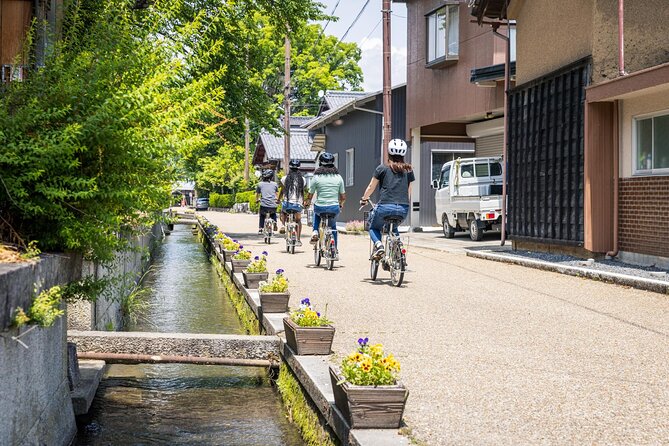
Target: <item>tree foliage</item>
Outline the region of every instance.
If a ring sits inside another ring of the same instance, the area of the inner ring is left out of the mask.
[[[12,84],[0,98],[0,173],[4,186],[1,191],[0,216],[26,239],[39,239],[42,249],[77,249],[96,259],[110,259],[114,250],[124,248],[124,239],[119,232],[140,229],[150,220],[150,213],[166,205],[174,175],[173,161],[181,150],[194,150],[207,144],[216,127],[202,122],[223,96],[219,82],[221,70],[211,70],[196,78],[185,76],[184,42],[197,33],[198,23],[182,27],[179,40],[165,39],[156,32],[165,26],[166,10],[159,4],[152,10],[134,11],[126,1],[117,0],[108,2],[74,1],[67,5],[63,37],[56,43],[43,68],[33,72],[27,81]]]

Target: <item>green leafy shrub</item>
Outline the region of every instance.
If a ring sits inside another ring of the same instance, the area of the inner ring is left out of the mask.
[[[42,291],[33,301],[30,308],[27,313],[20,307],[17,310],[14,317],[14,322],[16,326],[20,326],[28,324],[34,324],[43,327],[49,327],[53,325],[57,319],[64,314],[64,310],[59,309],[62,299],[62,290],[60,286],[55,286],[47,290]]]
[[[232,208],[235,202],[235,194],[226,194],[210,193],[210,206],[217,208],[223,208],[227,209]]]
[[[252,255],[251,251],[245,250],[239,250],[233,257],[234,260],[250,260]]]
[[[259,208],[259,204],[257,200],[255,191],[249,191],[245,192],[240,192],[235,195],[235,203],[249,203],[250,210],[253,212],[258,212]]]

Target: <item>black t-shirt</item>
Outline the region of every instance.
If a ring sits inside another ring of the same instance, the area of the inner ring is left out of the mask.
[[[414,171],[394,173],[389,166],[381,164],[376,169],[373,176],[380,181],[380,197],[379,204],[401,204],[410,205],[408,193],[409,183],[415,180]]]

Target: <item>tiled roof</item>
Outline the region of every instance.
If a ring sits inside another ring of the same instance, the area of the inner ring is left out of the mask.
[[[315,160],[317,153],[310,150],[310,144],[308,138],[308,131],[304,129],[292,127],[290,134],[291,152],[290,159],[311,160]],[[282,160],[284,155],[284,140],[283,135],[274,135],[266,131],[262,131],[260,135],[260,139],[265,149],[266,156],[268,160]],[[310,121],[314,117],[309,117]],[[291,117],[291,122],[293,121]]]
[[[368,92],[360,91],[339,91],[327,90],[324,96],[324,99],[328,109],[333,110],[337,109],[355,100],[365,96],[369,94]]]

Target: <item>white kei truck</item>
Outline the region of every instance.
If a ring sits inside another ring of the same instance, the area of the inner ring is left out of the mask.
[[[437,220],[441,222],[444,234],[448,238],[453,238],[456,231],[462,231],[469,230],[471,239],[477,241],[482,240],[484,231],[501,231],[502,201],[502,159],[498,157],[483,157],[481,158],[465,158],[447,162],[442,167],[439,179],[433,181],[433,187],[436,191],[435,196],[436,214]]]

